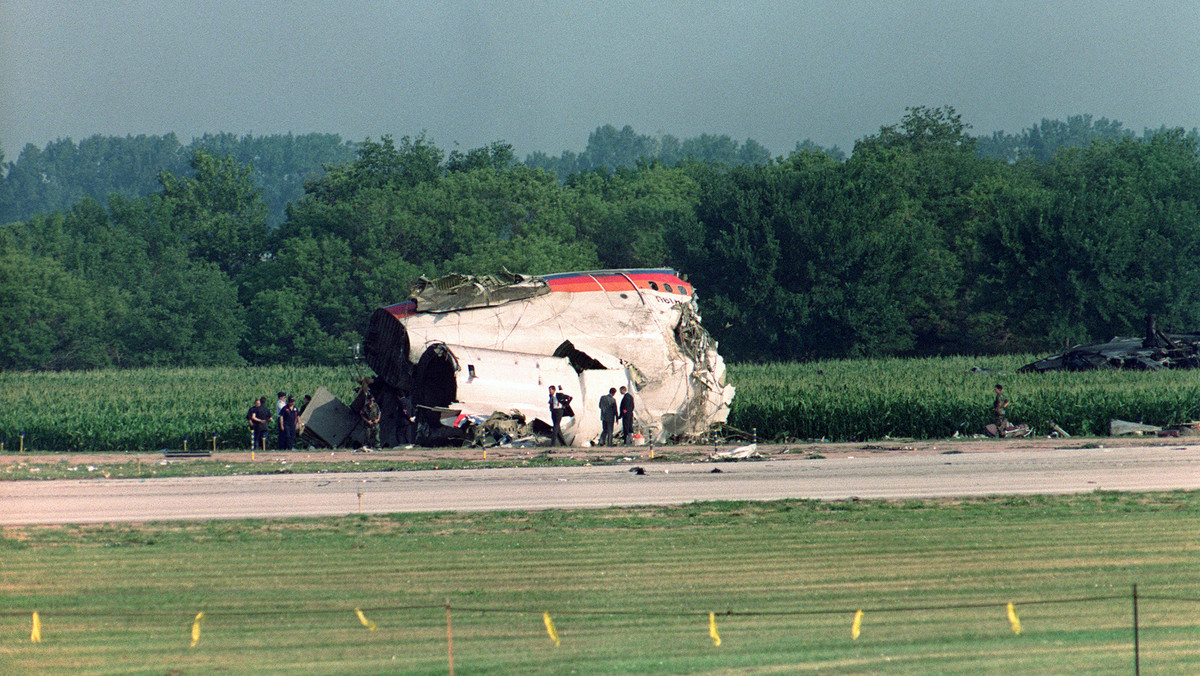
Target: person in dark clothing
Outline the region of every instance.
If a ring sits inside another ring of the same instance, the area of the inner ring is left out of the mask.
[[[626,446],[631,445],[634,426],[633,414],[635,405],[633,395],[628,391],[626,387],[621,387],[620,392],[622,396],[619,405],[619,416],[622,422],[622,428],[624,443]]]
[[[278,419],[279,433],[278,445],[280,450],[292,450],[297,436],[299,413],[295,406],[295,398],[290,396],[286,400],[285,405],[280,411]]]
[[[402,445],[411,445],[415,444],[416,431],[415,418],[415,411],[411,394],[406,390],[399,398],[398,442]]]
[[[251,450],[255,449],[255,414],[256,408],[259,404],[259,398],[252,401],[251,405],[248,409],[245,417],[250,435],[250,441],[249,441]]]
[[[552,384],[549,388],[549,405],[552,423],[552,432],[551,445],[557,445],[566,446],[567,444],[562,434],[561,427],[562,418],[566,415],[574,415],[570,408],[571,397],[564,392],[558,392]]]
[[[381,417],[381,411],[374,399],[372,395],[368,394],[360,412],[360,417],[366,428],[367,441],[365,447],[371,449],[379,447],[379,424]]]
[[[605,446],[613,446],[613,438],[614,426],[617,415],[617,404],[614,396],[617,392],[616,388],[610,388],[607,394],[600,398],[599,405],[602,425],[602,429],[599,444]]]
[[[271,415],[266,405],[266,397],[259,397],[246,415],[251,429],[251,450],[265,450],[266,441]]]

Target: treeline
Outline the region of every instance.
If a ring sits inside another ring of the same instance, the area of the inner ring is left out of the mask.
[[[358,145],[333,134],[242,136],[225,133],[200,136],[184,146],[174,134],[115,137],[96,135],[76,143],[69,138],[52,141],[42,148],[27,144],[15,161],[6,163],[0,150],[0,224],[20,220],[36,215],[69,209],[87,196],[104,204],[110,196],[145,197],[159,190],[159,174],[165,172],[178,175],[189,172],[189,163],[197,150],[228,157],[250,167],[254,184],[262,192],[271,228],[285,221],[287,205],[303,196],[305,181],[323,175],[326,166],[353,161]],[[538,151],[526,157],[525,165],[553,172],[564,182],[570,174],[600,169],[633,168],[638,162],[656,160],[672,165],[683,159],[726,164],[764,163],[771,158],[770,152],[751,138],[741,143],[725,135],[705,135],[681,140],[670,135],[655,137],[637,134],[629,125],[619,130],[608,124],[590,134],[584,152],[565,151],[557,158]],[[841,156],[836,147],[829,151]],[[807,147],[818,147],[806,140]]]
[[[126,197],[144,197],[159,190],[158,176],[163,172],[179,175],[189,172],[189,163],[198,149],[216,155],[227,155],[251,168],[251,176],[267,208],[269,222],[274,227],[284,220],[287,205],[303,196],[304,181],[324,174],[324,166],[353,160],[356,146],[333,134],[242,136],[225,133],[200,136],[184,146],[174,134],[113,137],[96,135],[75,143],[70,138],[49,142],[43,149],[27,144],[15,161],[6,163],[0,152],[0,224],[56,211],[68,210],[87,196],[103,203],[114,193]]]
[[[1200,330],[1200,157],[1195,133],[1167,130],[1072,141],[1046,159],[1021,147],[988,154],[952,108],[913,108],[903,120],[857,142],[849,158],[810,145],[759,163],[641,160],[631,167],[580,170],[565,177],[519,162],[505,143],[447,154],[423,137],[356,143],[354,157],[309,180],[278,228],[270,228],[265,197],[250,167],[227,155],[196,149],[185,172],[162,172],[155,192],[143,197],[84,198],[68,209],[0,227],[0,367],[30,369],[168,364],[333,363],[344,360],[375,307],[404,299],[411,279],[454,271],[482,274],[506,269],[533,274],[576,269],[669,266],[682,270],[697,287],[705,321],[729,360],[784,360],[869,355],[973,354],[1044,350],[1071,340],[1138,334],[1148,312],[1168,331]],[[1113,128],[1081,118],[1091,130]]]
[[[683,140],[669,134],[658,137],[636,133],[630,125],[618,130],[610,124],[596,129],[589,137],[585,150],[580,153],[565,150],[557,158],[540,151],[530,154],[525,161],[526,166],[549,170],[565,182],[573,174],[591,171],[634,167],[641,162],[657,162],[672,166],[684,160],[733,166],[767,163],[772,156],[769,150],[751,138],[740,142],[726,135],[706,134]],[[835,145],[829,152],[840,159],[845,157]],[[806,140],[800,147],[822,148]]]
[[[250,167],[254,184],[262,191],[270,227],[276,227],[286,219],[286,206],[302,197],[305,181],[323,175],[325,167],[354,160],[357,145],[332,134],[241,136],[223,133],[200,136],[184,146],[174,134],[113,137],[96,135],[75,143],[70,138],[53,141],[42,148],[27,144],[14,162],[6,162],[0,148],[0,224],[20,220],[34,215],[67,210],[87,196],[105,204],[110,194],[142,198],[159,190],[159,173],[186,174],[196,149],[230,157]],[[726,135],[704,134],[684,140],[669,134],[654,136],[637,133],[631,126],[602,125],[589,135],[583,152],[565,151],[556,157],[537,150],[523,160],[527,166],[553,172],[563,183],[573,174],[601,170],[612,171],[654,161],[670,166],[686,161],[734,166],[766,163],[774,157],[768,148],[749,138],[741,142]],[[1080,115],[1063,120],[1046,120],[1015,135],[1000,131],[976,139],[977,152],[983,157],[1015,161],[1021,159],[1049,160],[1059,149],[1084,146],[1095,140],[1113,140],[1134,135],[1117,121]],[[808,139],[796,144],[792,151],[819,150],[842,162],[847,156],[837,145],[825,148]]]

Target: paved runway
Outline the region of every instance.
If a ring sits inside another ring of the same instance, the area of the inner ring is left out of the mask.
[[[818,459],[797,459],[719,463],[641,463],[645,475],[633,473],[630,465],[553,468],[521,468],[365,473],[104,480],[0,481],[0,525],[265,518],[408,512],[518,510],[676,504],[712,500],[923,498],[1004,494],[1060,494],[1100,490],[1145,491],[1200,488],[1200,448],[1168,447],[1032,450],[951,454],[899,453]]]

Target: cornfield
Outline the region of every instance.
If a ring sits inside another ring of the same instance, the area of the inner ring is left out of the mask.
[[[1016,368],[1033,359],[1025,355],[993,358],[886,359],[730,365],[727,378],[737,389],[728,423],[745,431],[756,429],[760,440],[790,439],[867,440],[887,437],[934,438],[978,434],[991,419],[992,387],[1001,382],[1011,402],[1009,420],[1028,424],[1045,435],[1053,422],[1076,436],[1105,436],[1112,418],[1165,426],[1200,419],[1200,371],[1015,374]],[[144,451],[182,448],[185,438],[193,448],[217,449],[241,449],[249,445],[244,415],[254,398],[285,391],[301,397],[324,385],[345,402],[354,397],[356,370],[350,367],[299,367],[150,369],[79,372],[0,372],[0,440],[5,450],[72,451]],[[977,366],[1000,373],[970,371]]]
[[[187,439],[190,448],[211,449],[215,443],[218,449],[249,448],[249,438],[245,415],[255,398],[264,396],[273,410],[276,392],[285,391],[300,399],[322,385],[347,402],[355,393],[355,369],[349,367],[169,368],[75,372],[0,372],[0,439],[6,451],[17,450],[22,443],[26,450],[55,451],[140,451],[181,448]]]
[[[756,427],[760,439],[826,439],[834,441],[879,439],[884,437],[935,438],[979,434],[992,419],[993,387],[999,382],[1010,400],[1008,419],[1014,423],[1025,423],[1045,435],[1054,423],[1075,436],[1105,436],[1112,418],[1165,426],[1193,421],[1200,417],[1200,371],[1131,372],[1123,371],[1064,372],[1017,374],[1016,369],[1034,358],[1025,355],[981,359],[966,357],[919,359],[882,359],[741,365],[729,368],[730,380],[738,389],[730,415],[730,424],[746,431]]]

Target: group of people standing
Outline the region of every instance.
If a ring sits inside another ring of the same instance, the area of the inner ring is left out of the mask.
[[[255,400],[247,413],[246,418],[249,426],[251,450],[266,450],[267,436],[273,420],[277,431],[277,447],[280,451],[293,449],[301,427],[299,421],[300,415],[311,400],[311,396],[305,396],[303,404],[297,409],[295,399],[284,392],[278,392],[274,415],[267,406],[267,397],[261,397]]]
[[[613,446],[615,422],[619,418],[622,422],[624,445],[631,445],[634,431],[634,415],[635,402],[632,394],[624,385],[618,389],[621,396],[619,404],[617,400],[618,388],[612,388],[600,398],[599,405],[601,417],[602,431],[598,445]],[[552,425],[552,434],[551,441],[553,445],[567,445],[561,433],[561,419],[566,416],[575,416],[570,404],[572,397],[554,386],[549,386],[549,403]]]
[[[268,397],[261,397],[255,400],[246,415],[250,433],[251,450],[266,450],[268,432],[274,426],[277,436],[277,449],[292,450],[302,429],[299,417],[312,399],[306,396],[302,405],[297,409],[295,398],[279,391],[273,412],[267,405]],[[619,389],[620,399],[618,403],[618,388],[612,388],[599,399],[602,430],[598,445],[613,446],[616,420],[621,419],[624,445],[633,445],[635,399],[625,386]],[[371,392],[366,390],[358,414],[365,431],[365,448],[380,447],[381,407]],[[561,430],[562,418],[576,415],[571,407],[572,397],[554,386],[549,386],[549,405],[553,430],[551,441],[553,445],[567,445]],[[415,444],[416,418],[410,393],[402,392],[398,399],[397,441],[402,445]]]
[[[612,447],[615,423],[618,418],[622,421],[623,440],[625,445],[631,445],[633,432],[634,397],[623,385],[619,390],[621,397],[619,404],[616,399],[618,388],[610,388],[608,393],[601,397],[599,404],[601,414],[602,430],[599,444]]]

